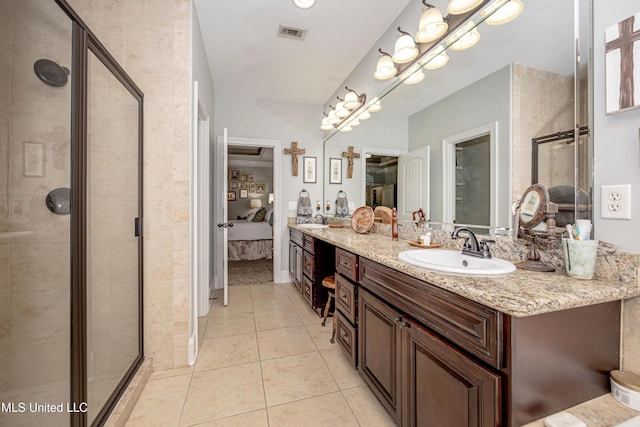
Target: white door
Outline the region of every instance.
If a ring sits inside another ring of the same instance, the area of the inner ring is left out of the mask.
[[[231,225],[227,222],[228,210],[228,203],[227,199],[228,185],[227,177],[228,165],[228,133],[227,128],[224,128],[223,136],[218,138],[218,158],[222,160],[218,164],[219,168],[216,177],[219,182],[216,188],[220,189],[216,212],[218,234],[215,239],[216,243],[215,257],[216,261],[216,289],[223,288],[223,304],[228,306],[228,232],[227,228]]]
[[[429,175],[430,147],[426,146],[399,156],[398,161],[398,219],[408,220],[412,219],[412,213],[422,208],[427,218],[430,219],[429,202]]]

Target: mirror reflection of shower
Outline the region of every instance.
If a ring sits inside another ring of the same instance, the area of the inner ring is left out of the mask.
[[[384,206],[392,208],[397,206],[398,156],[391,156],[370,154],[366,156],[366,205],[374,208],[378,206]]]

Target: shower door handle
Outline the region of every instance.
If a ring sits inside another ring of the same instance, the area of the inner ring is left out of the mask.
[[[229,228],[233,227],[233,223],[219,223],[216,225],[220,228],[224,227],[225,228]]]
[[[138,237],[142,236],[142,219],[140,218],[135,218],[134,221],[134,234],[137,238]]]

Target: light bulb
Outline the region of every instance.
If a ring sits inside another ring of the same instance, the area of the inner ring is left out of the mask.
[[[478,43],[480,39],[480,35],[476,28],[475,28],[465,34],[461,37],[454,43],[449,47],[453,50],[459,51],[468,49],[472,47]]]
[[[416,35],[416,40],[421,43],[433,41],[444,35],[448,28],[448,24],[443,21],[442,14],[438,8],[434,7],[427,8],[421,16],[419,23],[419,29]]]
[[[441,52],[441,53],[437,55],[431,59],[425,64],[423,68],[430,70],[434,70],[442,67],[448,63],[450,58],[449,57],[446,53],[447,52]]]
[[[397,72],[397,69],[393,60],[389,55],[383,55],[378,58],[376,69],[374,76],[377,80],[386,80],[391,78],[395,76]]]
[[[407,34],[402,34],[397,40],[395,46],[395,50],[392,58],[395,63],[401,64],[409,62],[416,58],[418,56],[419,52],[415,44],[413,37]]]
[[[482,3],[483,0],[451,0],[447,8],[448,12],[453,15],[457,15],[462,14],[468,12],[472,10]]]
[[[513,20],[520,15],[524,7],[523,1],[519,0],[511,0],[505,4],[492,14],[484,21],[489,25],[502,25],[507,23]]]

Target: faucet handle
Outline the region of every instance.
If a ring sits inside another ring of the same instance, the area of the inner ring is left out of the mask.
[[[483,257],[486,258],[491,258],[489,244],[492,243],[490,244],[496,243],[496,241],[491,239],[482,239],[480,242],[480,249]]]

